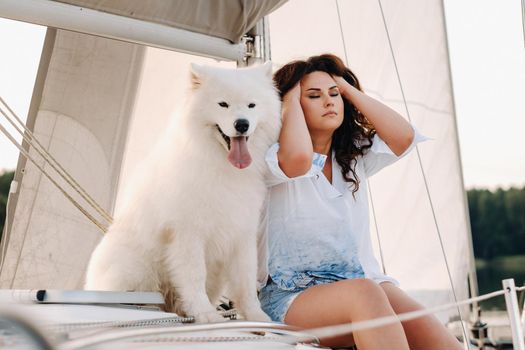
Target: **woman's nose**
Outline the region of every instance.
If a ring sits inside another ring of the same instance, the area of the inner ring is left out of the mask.
[[[332,96],[331,98],[330,96],[326,98],[324,102],[325,106],[325,107],[329,107],[334,106],[334,102]]]

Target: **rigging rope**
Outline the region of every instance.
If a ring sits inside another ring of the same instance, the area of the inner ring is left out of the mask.
[[[383,251],[381,243],[381,240],[379,236],[379,232],[376,213],[375,212],[375,208],[373,198],[371,191],[370,182],[368,178],[366,180],[367,183],[368,197],[370,201],[371,209],[372,211],[376,236],[377,241],[379,246],[379,251],[381,263],[382,272],[386,275],[386,268],[384,260]],[[342,24],[341,17],[338,0],[335,0],[338,18],[341,37],[343,43],[343,47],[346,67],[348,67],[348,58],[345,41],[343,27],[342,29]]]
[[[25,157],[29,160],[62,192],[62,194],[78,209],[104,233],[107,232],[107,227],[101,223],[89,213],[73,198],[42,168],[29,154],[10,134],[4,127],[4,126],[0,124],[0,131],[5,134],[10,141],[14,144]]]
[[[195,324],[184,326],[178,326],[155,328],[125,329],[121,329],[111,332],[105,332],[94,335],[94,336],[71,340],[58,344],[57,349],[64,350],[72,350],[120,340],[127,339],[165,334],[190,333],[216,331],[228,331],[267,332],[274,332],[278,334],[297,334],[296,327],[272,323],[245,321],[237,322],[226,322],[206,324]],[[262,341],[273,341],[276,339],[268,338],[265,335],[257,338],[244,339],[225,337],[211,337],[220,341],[248,340],[252,341],[255,339]],[[280,339],[285,339],[289,338],[294,339],[299,338],[304,339],[308,342],[318,342],[318,340],[301,332],[302,335],[288,337],[284,336]],[[196,341],[206,341],[206,337],[199,337]],[[189,339],[185,335],[183,339]]]
[[[454,308],[485,300],[505,294],[505,290],[500,290],[480,296],[460,301],[457,301],[425,309],[402,313],[396,315],[383,317],[370,320],[356,322],[332,326],[322,327],[304,330],[309,336],[314,336],[319,338],[332,337],[350,333],[356,331],[358,331],[385,326],[392,323],[408,321],[417,318]],[[302,341],[300,339],[295,341]],[[463,339],[469,339],[468,337]]]
[[[41,144],[31,131],[25,125],[4,100],[0,97],[0,101],[15,119],[24,129],[25,133],[22,131],[0,107],[0,112],[8,121],[22,136],[24,140],[30,144],[35,150],[73,189],[105,219],[111,224],[112,222],[112,218],[79,184]]]
[[[119,328],[137,328],[144,327],[167,326],[175,324],[191,324],[195,323],[195,318],[192,316],[175,316],[171,317],[163,317],[147,319],[129,320],[107,321],[78,322],[74,323],[65,323],[48,325],[44,328],[53,332],[64,333],[96,329]],[[225,318],[229,318],[232,320],[236,319],[237,315],[237,310],[233,309],[231,310],[222,311],[218,313]]]
[[[525,0],[522,0],[521,2],[522,18],[523,36],[524,44],[524,48],[525,46]]]
[[[350,323],[300,330],[294,327],[280,324],[244,321],[209,324],[198,324],[174,326],[168,326],[174,320],[171,318],[159,328],[149,328],[109,330],[78,338],[70,339],[58,345],[59,350],[72,349],[121,340],[147,336],[181,334],[185,337],[194,332],[206,332],[222,330],[259,332],[274,332],[283,335],[273,340],[283,343],[293,344],[302,343],[317,343],[320,338],[326,338],[344,335],[354,332],[385,326],[394,323],[407,321],[461,306],[490,299],[505,294],[505,290],[499,290],[487,294],[457,302],[453,302],[430,308],[403,313],[397,315]],[[136,321],[118,321],[111,325],[117,327],[140,326],[140,322],[149,322],[153,320],[140,320]],[[103,326],[103,323],[86,323],[86,328]],[[196,337],[194,341],[209,341],[208,337]],[[73,330],[82,328],[82,324],[71,324]],[[60,327],[67,332],[68,324],[61,324]],[[220,341],[232,341],[235,339],[224,338]],[[160,321],[164,323],[161,318],[153,321]],[[241,339],[247,341],[251,341],[254,339]],[[468,341],[463,342],[468,345]]]
[[[445,250],[443,241],[436,215],[433,202],[431,197],[425,172],[424,171],[419,148],[416,144],[416,151],[419,165],[423,179],[432,214],[436,229],[448,276],[454,300],[457,304],[458,300],[450,268]],[[406,100],[406,98],[400,76],[399,71],[392,44],[382,5],[381,0],[378,0],[381,14],[391,53],[396,74],[404,103],[405,109],[409,122],[411,122],[411,118]],[[465,339],[468,339],[467,331],[463,323],[464,318],[458,305],[457,310],[463,326],[462,328]]]

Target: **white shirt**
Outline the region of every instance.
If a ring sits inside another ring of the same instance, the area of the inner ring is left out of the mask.
[[[414,140],[402,155],[396,156],[382,139],[376,134],[373,139],[373,146],[357,159],[355,169],[359,182],[359,190],[352,195],[353,183],[345,182],[339,165],[332,153],[332,185],[322,172],[326,159],[325,155],[314,153],[311,169],[303,176],[292,178],[287,177],[279,166],[277,156],[279,144],[275,144],[267,151],[266,160],[269,170],[268,182],[269,193],[266,219],[263,217],[263,235],[259,245],[259,267],[258,276],[259,288],[265,285],[268,274],[281,289],[291,290],[304,288],[313,279],[335,280],[364,277],[369,278],[377,282],[389,281],[398,284],[394,279],[383,274],[377,261],[374,256],[369,231],[369,212],[367,183],[366,179],[385,167],[397,161],[410,152],[416,144],[427,139],[414,128]]]

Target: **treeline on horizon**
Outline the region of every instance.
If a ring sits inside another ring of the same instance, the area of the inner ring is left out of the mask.
[[[525,255],[525,186],[521,188],[497,189],[493,191],[486,189],[469,189],[467,194],[475,258],[489,260],[499,257],[513,255]],[[5,220],[7,197],[10,185],[15,172],[6,172],[0,175],[0,234],[2,233]]]
[[[0,173],[0,238],[2,236],[5,221],[6,213],[6,208],[8,195],[11,182],[14,176],[14,172],[8,172]]]
[[[488,260],[501,256],[520,255],[525,255],[525,186],[522,188],[516,188],[512,187],[506,190],[499,188],[494,191],[490,191],[486,189],[471,189],[467,191],[469,211],[473,240],[474,253],[475,257]]]

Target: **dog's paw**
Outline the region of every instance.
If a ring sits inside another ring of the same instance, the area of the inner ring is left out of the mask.
[[[251,321],[267,322],[271,322],[271,320],[269,316],[261,310],[250,310],[252,311],[245,312],[244,315],[246,320]]]
[[[224,317],[217,312],[215,311],[209,311],[211,312],[207,312],[199,313],[194,316],[196,324],[197,323],[215,323],[228,321]]]

